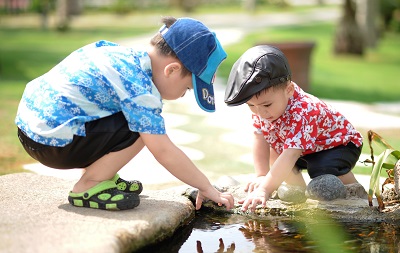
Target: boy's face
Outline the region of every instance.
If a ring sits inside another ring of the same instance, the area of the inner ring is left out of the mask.
[[[265,91],[261,92],[260,97],[253,96],[247,103],[251,111],[255,114],[271,122],[275,121],[277,119],[285,112],[288,102],[289,98],[293,95],[294,91],[294,87],[292,83],[284,88],[270,88]]]
[[[183,76],[181,75],[176,75],[175,78],[170,78],[166,80],[168,83],[166,87],[168,87],[167,88],[163,90],[162,95],[164,99],[169,100],[175,100],[185,95],[187,91],[193,89],[192,79],[192,75]]]
[[[192,78],[191,74],[183,76],[181,70],[179,63],[173,63],[168,65],[158,74],[153,74],[153,81],[157,87],[160,93],[162,98],[166,100],[175,100],[185,95],[187,91],[193,89]]]

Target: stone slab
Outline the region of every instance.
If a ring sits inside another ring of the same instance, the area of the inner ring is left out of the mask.
[[[194,207],[190,201],[173,190],[155,191],[144,191],[141,195],[141,204],[133,210],[119,211],[108,211],[74,207],[68,203],[67,196],[75,181],[65,180],[58,178],[28,173],[18,173],[0,176],[0,252],[22,253],[27,252],[72,252],[76,253],[83,252],[109,253],[118,252],[131,252],[169,236],[179,227],[189,221],[194,216]]]

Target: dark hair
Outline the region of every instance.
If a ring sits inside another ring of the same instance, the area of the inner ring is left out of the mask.
[[[179,59],[175,53],[171,48],[166,42],[162,36],[160,32],[159,32],[150,40],[150,44],[156,48],[159,53],[165,56],[171,56],[179,60]],[[173,24],[175,23],[177,19],[173,17],[167,16],[169,17],[163,17],[160,21],[167,26],[168,28]],[[182,76],[186,76],[192,73],[182,64]]]
[[[291,80],[287,80],[289,81],[285,81],[285,82],[270,86],[258,92],[253,95],[254,96],[257,98],[264,92],[265,92],[270,89],[283,89],[285,88],[290,84]]]

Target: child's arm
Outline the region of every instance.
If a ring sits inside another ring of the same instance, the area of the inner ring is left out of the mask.
[[[250,192],[251,192],[257,188],[261,182],[263,178],[269,171],[270,167],[269,163],[270,157],[270,146],[268,142],[267,142],[262,134],[254,133],[253,148],[253,156],[254,166],[256,178],[254,181],[249,182],[246,186],[244,190]]]
[[[303,150],[297,149],[285,149],[272,166],[271,169],[263,179],[259,187],[243,201],[242,211],[246,211],[249,207],[253,212],[257,206],[260,202],[264,207],[266,202],[266,201],[271,195],[281,184],[286,178],[295,165]]]
[[[199,209],[204,199],[207,198],[217,203],[225,205],[227,209],[233,208],[234,202],[232,195],[229,193],[221,193],[214,188],[206,177],[193,163],[169,138],[167,134],[161,135],[145,134],[141,133],[141,138],[146,146],[160,164],[164,166],[168,171],[181,181],[198,189],[199,191],[196,201],[196,209]]]

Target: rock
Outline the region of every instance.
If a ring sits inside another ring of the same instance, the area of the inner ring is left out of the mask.
[[[217,180],[213,186],[219,191],[221,192],[225,192],[229,190],[231,192],[240,186],[239,182],[233,178],[229,176],[222,176]],[[191,187],[183,188],[182,195],[188,198],[194,205],[195,203],[198,192],[198,189]],[[217,204],[210,201],[207,198],[204,202],[203,200],[203,205],[207,207],[214,205],[215,205],[218,210]],[[242,198],[244,198],[246,193],[241,189],[245,194],[242,194]],[[237,199],[234,200],[237,202]]]
[[[194,203],[197,197],[198,191],[198,189],[191,187],[189,187],[183,190],[182,195],[186,197],[193,203]]]
[[[239,183],[237,180],[230,176],[222,176],[215,182],[215,186],[219,187],[220,188],[224,189],[240,185],[240,181]]]
[[[325,185],[321,185],[322,189],[331,184],[334,180],[338,186],[342,186],[340,192],[341,198],[334,199],[329,201],[310,199],[306,199],[306,201],[301,203],[289,202],[271,198],[267,200],[266,207],[258,206],[254,213],[241,211],[241,206],[237,201],[244,198],[248,195],[244,190],[244,185],[231,186],[227,188],[227,191],[232,193],[235,199],[235,208],[227,212],[225,207],[220,207],[211,201],[206,202],[203,206],[210,212],[225,212],[231,214],[234,220],[235,215],[254,217],[255,215],[259,219],[269,219],[273,216],[283,216],[292,217],[300,212],[304,212],[311,216],[314,213],[322,211],[329,215],[334,219],[353,222],[357,221],[366,222],[366,221],[373,222],[400,222],[400,204],[386,206],[385,212],[379,212],[377,208],[378,204],[376,198],[372,199],[373,206],[369,207],[369,202],[364,189],[362,185],[358,183],[345,185],[341,184],[340,180],[334,176],[327,179],[319,179],[320,183],[324,183],[324,181],[329,181]],[[189,193],[187,196],[198,194],[196,189],[186,187],[180,191],[183,193]],[[289,190],[282,187],[281,190],[287,191]],[[336,179],[338,179],[340,184]]]
[[[389,185],[384,185],[386,186],[384,190],[381,195],[383,201],[388,202],[399,201],[400,199],[399,195],[396,194],[395,188],[393,184]]]
[[[277,190],[278,197],[283,201],[287,202],[296,203],[302,203],[306,201],[305,191],[305,187],[295,186],[286,184],[282,184]]]
[[[346,199],[355,198],[368,199],[368,194],[365,190],[363,186],[359,183],[352,183],[354,184],[349,184],[345,185],[346,191]]]
[[[333,175],[322,175],[312,179],[307,186],[306,193],[306,197],[313,199],[325,201],[329,201],[334,200],[340,198],[346,198],[346,194],[347,195],[345,186],[339,178]]]

